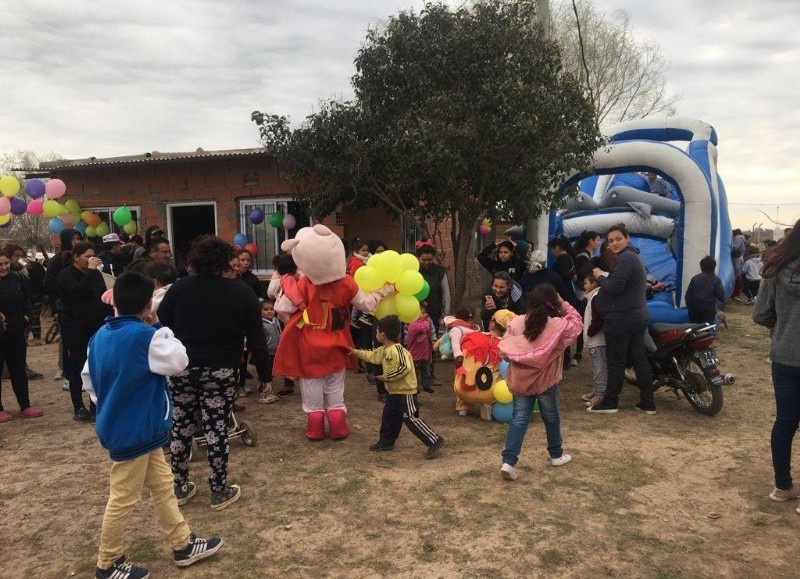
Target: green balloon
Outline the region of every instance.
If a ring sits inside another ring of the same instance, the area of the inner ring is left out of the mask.
[[[115,210],[113,214],[113,221],[122,228],[129,223],[132,219],[132,214],[130,210],[126,206],[122,206]]]
[[[272,214],[269,219],[269,224],[274,228],[281,228],[283,223],[283,214],[279,211]]]
[[[418,301],[422,301],[428,297],[430,293],[430,286],[426,279],[424,282],[423,288],[416,294],[414,296]]]

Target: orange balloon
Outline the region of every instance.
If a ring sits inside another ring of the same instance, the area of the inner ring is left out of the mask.
[[[84,219],[88,226],[96,227],[102,222],[102,218],[96,214],[92,213],[84,218]]]

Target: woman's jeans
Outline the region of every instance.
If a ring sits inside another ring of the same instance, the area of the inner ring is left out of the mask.
[[[787,490],[791,489],[793,484],[791,474],[791,459],[792,443],[800,421],[800,367],[781,364],[776,362],[772,362],[772,374],[776,403],[776,416],[771,435],[771,446],[773,466],[775,474],[775,486],[780,489]]]
[[[513,412],[506,439],[505,447],[502,453],[503,462],[512,466],[517,464],[522,445],[531,417],[535,403],[538,400],[541,417],[544,423],[548,446],[548,452],[551,458],[559,458],[563,454],[558,407],[558,384],[544,392],[533,396],[524,396],[514,395],[513,402]]]

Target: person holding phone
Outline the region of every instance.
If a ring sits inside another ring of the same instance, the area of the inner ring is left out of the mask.
[[[60,289],[63,306],[61,313],[61,323],[62,339],[65,350],[65,357],[69,359],[68,371],[65,376],[69,383],[71,397],[74,409],[74,419],[83,422],[95,422],[95,405],[91,402],[88,411],[83,402],[81,372],[86,361],[88,344],[91,338],[103,324],[106,317],[112,314],[112,308],[101,301],[102,296],[107,288],[101,271],[103,263],[101,259],[95,256],[94,245],[88,242],[74,243],[71,251],[64,252],[65,265],[58,275],[57,282]]]
[[[491,287],[484,293],[481,311],[481,319],[484,329],[488,328],[489,321],[496,311],[503,309],[509,310],[516,314],[520,314],[524,313],[525,307],[523,298],[520,291],[516,300],[512,288],[513,282],[508,272],[502,271],[494,273]]]

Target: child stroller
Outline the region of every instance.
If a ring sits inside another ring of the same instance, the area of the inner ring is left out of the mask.
[[[257,445],[257,435],[255,430],[250,423],[243,421],[239,422],[236,417],[234,412],[231,410],[228,420],[228,439],[230,440],[239,438],[247,446],[251,447]],[[199,456],[199,452],[200,447],[208,446],[206,440],[201,428],[197,425],[192,441],[190,452],[190,461]],[[196,424],[200,424],[199,415]]]

